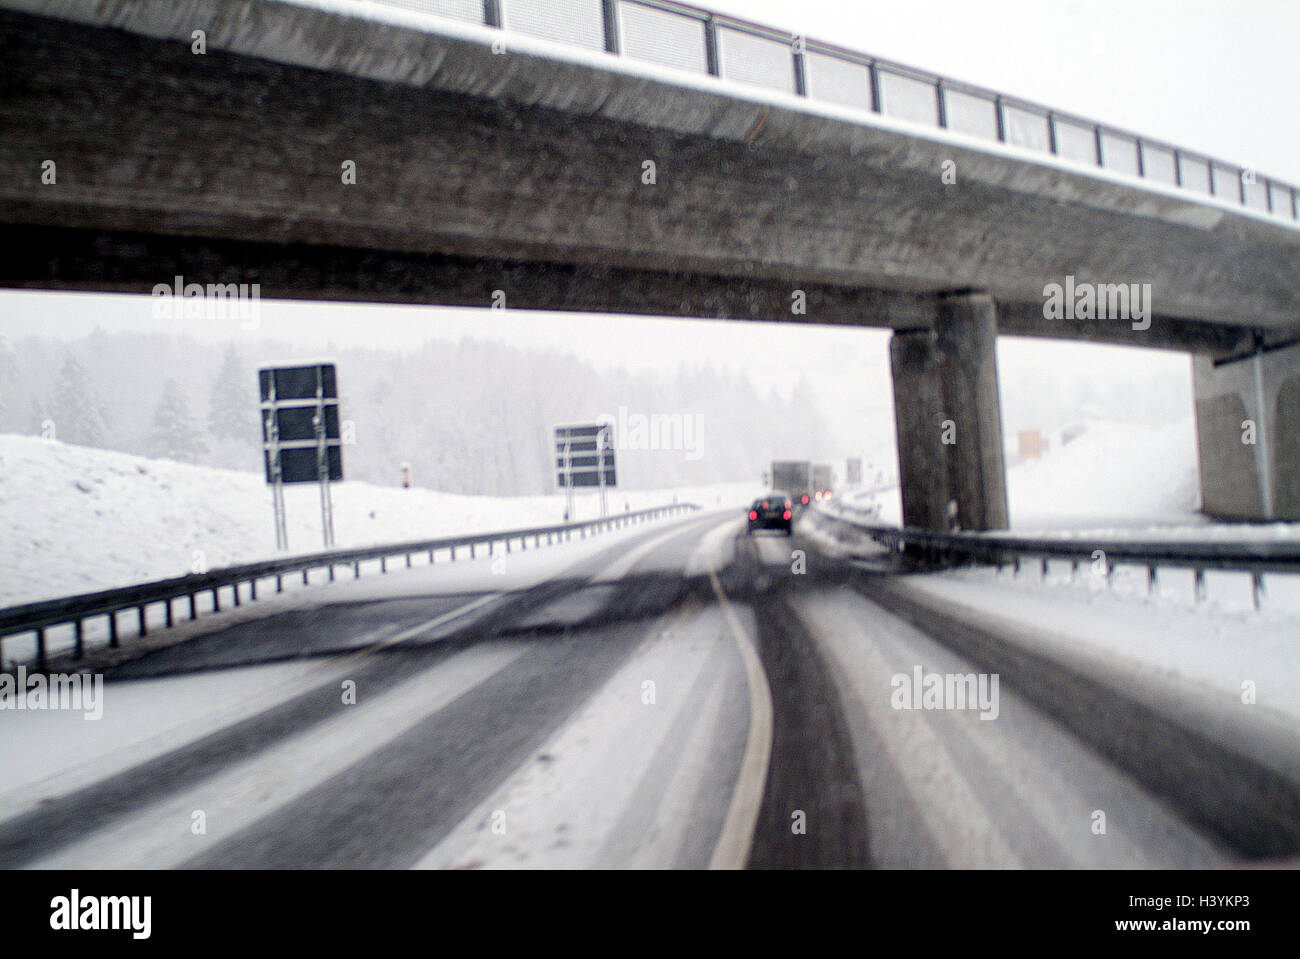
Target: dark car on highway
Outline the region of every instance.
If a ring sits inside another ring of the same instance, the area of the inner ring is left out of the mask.
[[[754,501],[748,513],[748,534],[752,535],[756,529],[782,529],[788,535],[792,535],[793,499],[789,493],[782,491],[774,491]]]

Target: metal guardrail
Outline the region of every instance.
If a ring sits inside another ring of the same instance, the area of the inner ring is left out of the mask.
[[[1030,101],[825,42],[817,41],[673,0],[357,0],[412,9],[599,50],[625,57],[753,84],[1044,152],[1055,156],[1227,200],[1293,222],[1300,221],[1300,189],[1275,178],[1259,176],[1254,170]]]
[[[250,601],[258,600],[258,581],[275,577],[275,593],[282,593],[284,577],[301,573],[303,584],[308,585],[311,570],[328,569],[328,581],[335,581],[335,568],[352,566],[354,579],[360,577],[362,562],[379,560],[381,574],[388,571],[388,559],[404,556],[406,568],[412,567],[412,555],[427,553],[431,565],[436,551],[450,550],[450,562],[455,562],[457,549],[468,549],[470,559],[476,559],[477,548],[486,547],[490,556],[499,542],[507,554],[516,540],[524,552],[530,538],[538,549],[544,536],[547,544],[571,540],[575,531],[580,538],[665,516],[701,509],[696,504],[680,503],[577,523],[474,534],[344,550],[334,550],[249,564],[142,584],[0,609],[0,663],[3,663],[3,637],[34,632],[36,639],[36,668],[46,668],[46,630],[53,626],[74,625],[74,659],[84,656],[84,621],[92,617],[108,616],[110,649],[121,645],[117,614],[133,609],[137,611],[137,636],[147,635],[147,607],[165,603],[165,624],[168,629],[175,624],[174,600],[188,598],[188,620],[198,619],[198,595],[210,592],[214,613],[221,610],[220,590],[230,589],[232,606],[241,606],[240,587],[247,583]]]
[[[1155,590],[1159,568],[1191,569],[1194,574],[1194,600],[1204,600],[1206,570],[1245,572],[1251,575],[1253,603],[1260,608],[1264,573],[1300,574],[1300,542],[1207,542],[1096,540],[1089,542],[1040,538],[1029,538],[997,533],[948,533],[864,522],[844,514],[853,508],[841,506],[834,511],[823,508],[821,512],[828,519],[853,526],[894,553],[903,554],[922,565],[936,567],[984,564],[998,567],[1011,566],[1017,574],[1026,559],[1039,561],[1040,575],[1045,578],[1049,561],[1070,561],[1072,575],[1076,574],[1080,564],[1104,564],[1107,584],[1112,583],[1116,566],[1137,566],[1146,568],[1148,595]]]

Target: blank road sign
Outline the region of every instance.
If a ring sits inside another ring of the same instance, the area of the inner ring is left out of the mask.
[[[319,481],[317,450],[315,446],[284,448],[279,450],[282,483],[313,483]],[[343,478],[341,446],[333,445],[327,448],[328,475],[331,482],[340,482]],[[273,482],[272,471],[272,453],[267,449],[264,453],[264,463],[267,483]]]
[[[592,424],[555,428],[555,461],[558,488],[591,488],[616,486],[616,475],[613,430],[610,424]]]
[[[308,406],[278,407],[274,410],[279,442],[283,443],[295,441],[316,441],[315,419],[318,407],[314,403]],[[335,404],[324,407],[325,437],[330,440],[340,440],[340,426],[338,406]],[[268,432],[268,420],[263,416],[263,443],[269,443],[271,438]]]
[[[259,369],[259,384],[261,399],[261,424],[266,478],[268,483],[276,482],[274,466],[279,463],[279,482],[286,484],[318,482],[322,479],[341,481],[343,477],[339,406],[336,371],[333,363]],[[321,469],[322,457],[326,469]]]
[[[275,397],[277,401],[300,399],[317,399],[318,382],[324,398],[337,400],[338,394],[335,368],[334,364],[317,364],[305,366],[263,369],[259,371],[262,403],[270,401],[272,384],[275,388]]]

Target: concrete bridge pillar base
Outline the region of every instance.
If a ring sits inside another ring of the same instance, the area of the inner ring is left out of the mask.
[[[890,342],[900,482],[905,525],[931,529],[995,530],[1008,528],[1008,513],[996,355],[997,318],[994,300],[986,294],[963,294],[939,299],[933,329],[897,331]]]
[[[1300,520],[1300,343],[1215,365],[1208,357],[1196,356],[1193,364],[1202,511],[1216,518],[1247,521]]]

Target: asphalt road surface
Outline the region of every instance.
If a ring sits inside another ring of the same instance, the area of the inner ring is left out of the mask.
[[[1248,728],[1188,688],[1068,656],[998,621],[978,620],[912,592],[887,562],[842,558],[805,516],[793,534],[747,534],[739,514],[713,511],[509,560],[522,575],[502,575],[501,560],[401,571],[382,578],[383,587],[325,586],[291,605],[259,604],[108,670],[99,748],[69,742],[87,731],[70,723],[41,732],[45,758],[0,792],[0,866],[7,868],[722,868],[1211,867],[1300,855],[1300,749],[1294,728],[1265,713]],[[950,708],[900,708],[897,676],[998,677]]]

